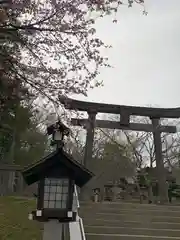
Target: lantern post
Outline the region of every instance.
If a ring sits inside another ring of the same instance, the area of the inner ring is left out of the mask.
[[[37,209],[33,211],[29,215],[29,220],[34,220],[44,222],[43,240],[66,240],[70,239],[69,223],[76,222],[78,217],[77,208],[78,208],[76,199],[77,197],[76,190],[76,186],[81,187],[83,186],[92,178],[93,174],[87,169],[66,152],[63,147],[64,145],[64,136],[66,136],[70,133],[70,129],[66,126],[60,121],[58,121],[54,124],[48,126],[47,131],[48,135],[52,135],[52,146],[56,145],[56,150],[44,158],[37,162],[37,163],[25,168],[22,173],[25,180],[28,185],[38,182]]]

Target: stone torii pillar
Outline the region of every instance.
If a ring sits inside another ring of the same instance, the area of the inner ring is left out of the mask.
[[[92,111],[88,111],[88,116],[89,114],[88,120],[84,126],[84,127],[86,130],[87,131],[86,136],[85,150],[84,157],[84,166],[87,168],[89,168],[89,163],[91,162],[93,153],[94,134],[95,127],[96,115],[97,113],[98,112],[90,110]],[[80,196],[81,200],[89,200],[89,198],[91,195],[92,189],[89,189],[88,185],[86,185],[81,189],[81,193]]]
[[[162,151],[162,145],[160,127],[160,119],[158,118],[151,118],[153,126],[153,134],[155,153],[156,167],[156,171],[158,182],[159,188],[158,186],[159,191],[159,195],[160,199],[159,199],[161,204],[167,203],[169,202],[168,197],[168,191],[166,181],[166,175],[165,171],[163,158]]]
[[[85,167],[89,167],[88,164],[90,160],[91,162],[93,151],[94,135],[94,133],[96,117],[97,112],[90,110],[92,111],[88,111],[88,116],[89,114],[88,121],[85,125],[86,131],[87,129],[86,142],[85,146],[84,163]]]

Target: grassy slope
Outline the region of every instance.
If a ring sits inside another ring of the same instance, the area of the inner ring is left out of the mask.
[[[28,218],[28,213],[29,213],[36,208],[35,201],[33,200],[20,199],[11,197],[0,197],[0,240],[42,240],[41,234],[42,235],[41,231],[42,225],[35,221],[29,221]]]

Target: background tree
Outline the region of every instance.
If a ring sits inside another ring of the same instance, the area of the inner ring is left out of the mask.
[[[126,4],[130,7],[135,2],[140,4],[144,1],[133,1],[128,0],[124,2],[113,0],[87,1],[83,0],[81,1],[77,0],[73,1],[67,0],[62,1],[58,0],[46,0],[34,1],[36,0],[16,1],[4,1],[0,3],[0,52],[1,56],[0,65],[0,117],[1,125],[7,123],[9,130],[5,132],[3,126],[0,137],[1,145],[1,157],[5,159],[4,153],[10,151],[8,158],[10,162],[15,162],[15,146],[19,146],[19,140],[17,122],[20,112],[24,111],[30,101],[33,99],[33,103],[39,104],[47,106],[48,100],[58,105],[58,97],[65,94],[82,94],[86,95],[89,88],[100,86],[101,82],[97,81],[97,76],[101,67],[108,67],[107,59],[102,56],[100,48],[107,47],[96,35],[95,24],[95,20],[108,14],[116,13],[121,5]],[[26,129],[32,124],[29,122]]]
[[[98,1],[90,0],[73,0],[46,0],[34,1],[36,0],[16,1],[12,0],[10,4],[3,8],[6,20],[1,23],[0,30],[1,34],[12,34],[16,33],[16,39],[21,53],[15,56],[16,62],[9,60],[17,76],[28,88],[31,93],[36,96],[40,94],[48,100],[55,101],[58,99],[58,95],[75,93],[78,94],[86,94],[89,87],[98,86],[102,84],[96,78],[99,73],[99,69],[103,66],[108,67],[107,59],[102,56],[100,49],[107,46],[101,40],[96,37],[95,22],[98,18],[114,12],[116,13],[121,5],[125,4],[130,7],[134,3],[143,4],[142,0],[137,1],[129,0],[125,1],[111,0],[102,0]]]
[[[155,153],[153,135],[152,133],[145,132],[123,131],[124,135],[125,135],[128,142],[131,146],[134,153],[134,158],[136,158],[139,166],[138,167],[140,168],[146,165],[153,167],[155,166]],[[172,169],[173,167],[177,166],[179,159],[178,155],[179,149],[179,144],[180,138],[179,133],[174,134],[170,133],[161,133],[162,146],[162,150],[164,163],[165,166]],[[147,124],[151,124],[151,121],[147,118],[136,118],[132,121]],[[175,125],[175,127],[178,123],[177,119],[173,121],[165,120],[161,120],[161,124],[164,125]]]
[[[11,134],[9,133],[11,137],[10,137],[9,141],[1,142],[1,162],[8,163],[14,163],[19,165],[25,165],[41,158],[45,153],[48,150],[47,145],[48,141],[47,137],[43,131],[39,128],[37,120],[32,114],[30,110],[26,107],[20,106],[16,112],[15,116],[11,120],[8,126],[13,129]],[[4,132],[1,132],[0,136],[4,136]]]

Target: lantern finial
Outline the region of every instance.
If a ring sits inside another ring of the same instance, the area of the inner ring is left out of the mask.
[[[56,121],[54,124],[49,125],[47,128],[47,133],[48,135],[52,135],[52,140],[51,145],[56,145],[57,147],[58,148],[62,148],[64,145],[64,141],[63,143],[64,137],[64,136],[68,136],[70,134],[70,130],[66,125],[61,122],[61,120]]]

